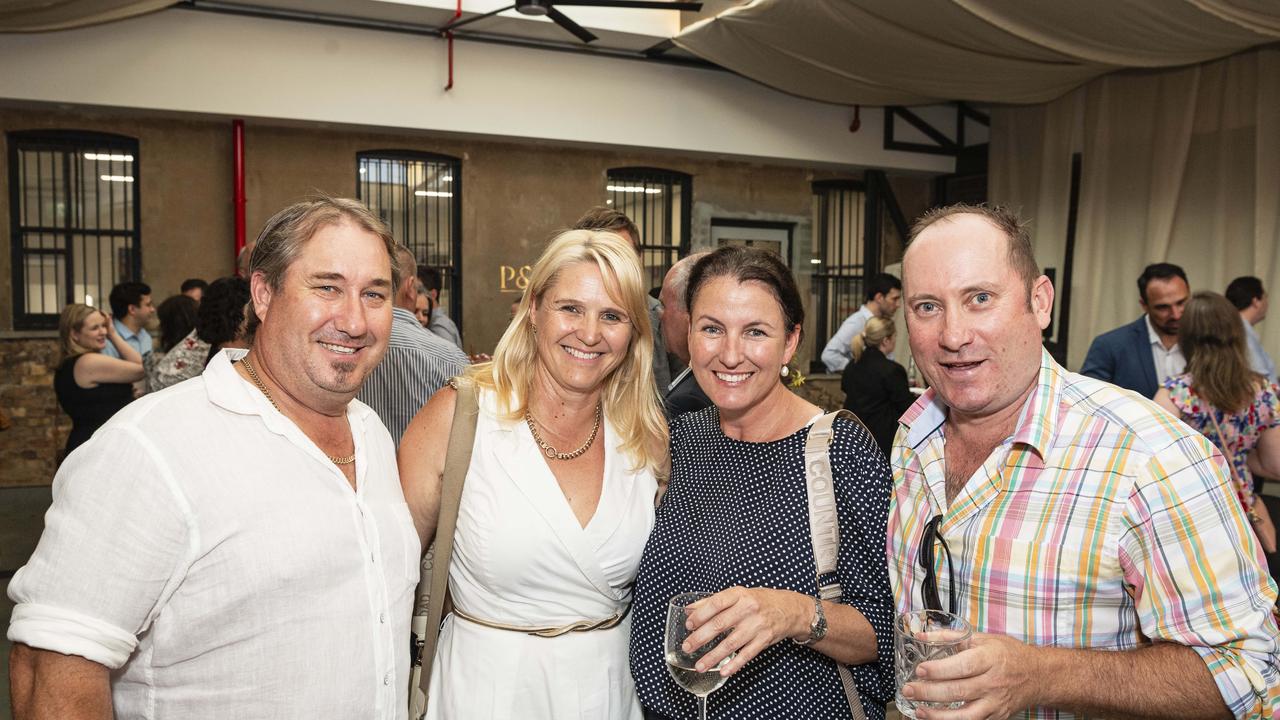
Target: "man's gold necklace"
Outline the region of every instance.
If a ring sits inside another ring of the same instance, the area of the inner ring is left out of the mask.
[[[598,402],[596,409],[593,429],[583,445],[572,452],[559,452],[542,438],[537,428],[537,424],[530,412],[526,409],[525,420],[535,441],[539,445],[546,457],[559,460],[570,460],[578,457],[589,449],[597,436],[600,425],[601,413],[601,406]]]
[[[277,411],[283,414],[278,405],[261,380],[253,367],[248,360],[247,355],[240,359],[240,363],[244,366],[246,371],[257,388],[263,393],[266,398]],[[357,457],[354,453],[345,457],[341,457],[330,455],[325,456],[333,463],[341,466],[353,463]]]

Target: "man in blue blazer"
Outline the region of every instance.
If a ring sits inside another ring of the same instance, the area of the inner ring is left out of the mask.
[[[1145,313],[1135,321],[1103,334],[1093,340],[1080,372],[1084,375],[1102,380],[1139,393],[1149,398],[1153,397],[1165,380],[1182,373],[1185,368],[1185,360],[1177,344],[1179,322],[1189,295],[1189,285],[1182,267],[1168,263],[1156,263],[1146,267],[1138,280],[1140,303]]]

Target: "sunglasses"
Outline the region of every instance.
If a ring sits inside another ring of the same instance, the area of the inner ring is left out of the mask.
[[[924,578],[921,588],[921,600],[925,610],[944,611],[939,593],[935,568],[935,545],[940,545],[945,556],[948,576],[948,594],[949,606],[945,610],[955,615],[957,602],[954,575],[949,547],[938,530],[944,518],[941,513],[931,518],[924,527],[918,553],[918,563],[924,574]]]

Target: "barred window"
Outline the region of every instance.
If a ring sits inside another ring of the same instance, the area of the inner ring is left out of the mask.
[[[15,329],[56,329],[60,312],[67,303],[78,302],[107,308],[107,297],[115,284],[141,278],[139,189],[139,149],[137,139],[117,135],[68,131],[15,131],[7,134],[9,153],[9,180]]]
[[[690,175],[673,171],[651,168],[615,168],[607,171],[606,202],[608,206],[625,214],[636,224],[641,236],[637,239],[648,287],[660,287],[667,272],[676,260],[688,253],[692,196]]]
[[[419,265],[436,268],[441,276],[440,303],[458,327],[462,326],[461,265],[461,161],[454,157],[410,151],[377,150],[357,153],[357,197],[388,225],[397,241],[412,251]]]
[[[858,310],[864,299],[865,278],[879,271],[878,242],[865,242],[867,230],[866,188],[863,183],[854,181],[827,181],[815,183],[813,187],[817,202],[813,284],[813,290],[818,300],[815,334],[815,341],[819,350],[848,316]],[[826,372],[815,356],[815,371]]]

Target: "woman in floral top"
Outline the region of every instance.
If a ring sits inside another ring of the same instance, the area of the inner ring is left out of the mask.
[[[1237,494],[1266,552],[1276,553],[1276,529],[1263,502],[1256,495],[1251,471],[1270,477],[1280,477],[1280,387],[1251,371],[1247,360],[1242,321],[1234,307],[1220,294],[1198,291],[1187,304],[1180,323],[1178,343],[1187,361],[1185,374],[1167,380],[1153,399],[1201,433],[1221,451],[1230,464]]]

